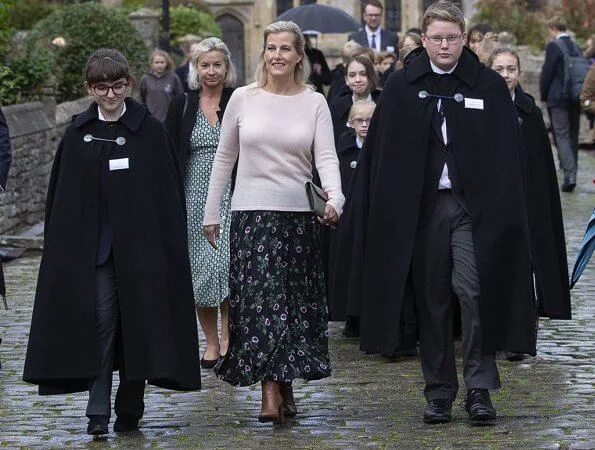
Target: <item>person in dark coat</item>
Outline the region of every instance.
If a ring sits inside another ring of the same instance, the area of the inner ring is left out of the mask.
[[[377,105],[352,185],[341,229],[353,242],[349,257],[338,259],[351,262],[348,295],[365,301],[361,319],[361,349],[369,353],[392,354],[400,344],[401,311],[409,279],[417,307],[421,360],[426,386],[424,392],[428,403],[423,416],[425,423],[449,422],[452,416],[452,405],[458,390],[452,335],[451,299],[454,291],[461,303],[463,371],[467,392],[464,404],[471,421],[492,421],[497,417],[488,391],[501,387],[494,354],[502,349],[535,354],[535,313],[532,300],[532,279],[521,132],[506,85],[498,74],[480,64],[475,54],[464,47],[465,23],[460,7],[451,3],[439,1],[428,8],[423,18],[424,48],[413,50],[403,70],[396,72],[389,78]]]
[[[552,41],[547,44],[545,52],[545,60],[541,71],[539,85],[541,102],[546,104],[550,115],[552,128],[561,168],[564,173],[564,180],[560,190],[564,192],[572,192],[576,186],[576,176],[578,169],[578,145],[581,107],[579,101],[570,98],[565,85],[565,54],[573,56],[582,56],[582,52],[579,46],[571,39],[566,30],[565,20],[559,16],[555,16],[547,21],[548,32]]]
[[[12,152],[9,133],[8,125],[1,108],[0,109],[0,193],[5,191],[9,170],[12,160]],[[2,277],[2,284],[4,287],[4,278],[1,257],[0,260],[0,270]],[[2,365],[0,360],[0,370]],[[0,345],[2,341],[0,337]]]
[[[345,76],[346,86],[334,99],[330,105],[331,116],[333,121],[333,129],[336,144],[341,134],[349,129],[347,123],[349,112],[354,102],[358,100],[370,100],[376,102],[380,95],[381,91],[377,89],[378,83],[378,78],[372,61],[366,56],[362,55],[358,55],[351,58],[347,63],[345,67]]]
[[[228,309],[229,243],[231,183],[226,190],[221,213],[224,218],[221,229],[220,251],[214,251],[202,235],[202,220],[212,166],[219,139],[220,125],[235,82],[235,70],[228,47],[219,38],[210,37],[193,46],[192,71],[188,80],[191,88],[188,94],[181,94],[173,98],[164,122],[178,150],[180,165],[183,174],[187,209],[188,244],[197,314],[205,336],[206,348],[201,361],[201,368],[212,369],[227,352],[229,341],[228,327],[229,319]],[[221,325],[220,339],[218,328],[220,311]]]
[[[363,46],[368,47],[377,52],[384,51],[389,51],[395,53],[398,59],[399,45],[399,39],[398,35],[390,31],[382,29],[382,25],[383,4],[378,0],[368,0],[363,3],[362,14],[362,18],[365,24],[365,27],[353,33],[349,36],[349,40],[353,40]]]
[[[531,240],[532,266],[535,279],[537,315],[558,319],[570,319],[571,315],[570,294],[566,248],[559,191],[551,146],[541,110],[536,106],[534,99],[520,88],[519,81],[521,72],[519,56],[513,49],[497,48],[490,57],[487,65],[500,74],[505,80],[513,99],[521,128],[525,145],[528,173],[528,193],[529,221]],[[506,358],[510,360],[519,360],[524,358],[522,353],[509,352]]]
[[[145,381],[164,388],[186,391],[200,389],[197,331],[186,239],[184,196],[173,144],[164,126],[141,104],[129,97],[135,80],[126,59],[115,49],[99,49],[88,59],[85,75],[86,92],[95,100],[85,112],[73,118],[58,148],[51,172],[47,196],[43,253],[39,274],[23,377],[24,381],[39,385],[40,394],[58,394],[89,390],[87,434],[106,435],[111,411],[112,370],[120,369],[120,382],[115,403],[116,418],[114,432],[136,431],[144,410],[143,398]]]
[[[310,42],[310,36],[306,35],[306,43],[305,52],[311,67],[311,72],[309,80],[309,83],[313,85],[316,91],[324,95],[324,90],[323,86],[327,86],[331,84],[332,80],[332,75],[324,55],[322,51],[312,46]]]

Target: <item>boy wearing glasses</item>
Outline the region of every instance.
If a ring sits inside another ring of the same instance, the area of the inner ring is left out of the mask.
[[[520,131],[506,83],[494,72],[480,64],[475,54],[465,47],[465,22],[460,8],[449,2],[439,2],[427,8],[423,20],[423,48],[416,49],[408,57],[404,69],[395,73],[387,82],[370,125],[341,228],[355,235],[355,260],[351,262],[350,295],[364,299],[360,326],[361,350],[390,356],[400,344],[400,319],[406,293],[411,288],[417,306],[421,363],[426,384],[424,392],[428,404],[422,418],[428,424],[450,422],[452,405],[459,390],[452,334],[452,297],[456,294],[461,308],[463,376],[467,390],[464,402],[470,421],[491,422],[497,417],[488,392],[501,386],[494,355],[499,349],[535,354],[534,312],[531,299],[532,284]]]

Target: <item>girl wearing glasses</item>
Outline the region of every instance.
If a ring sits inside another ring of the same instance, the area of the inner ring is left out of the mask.
[[[46,207],[44,251],[41,263],[23,379],[39,385],[40,395],[90,391],[86,414],[89,419],[87,434],[107,435],[111,411],[112,371],[119,369],[120,381],[115,403],[115,432],[135,431],[143,414],[145,382],[175,390],[200,389],[197,332],[187,247],[184,196],[171,140],[163,125],[141,104],[129,97],[135,82],[131,69],[123,55],[114,49],[99,49],[89,58],[85,71],[85,87],[93,101],[87,110],[73,119],[58,148],[50,176]]]

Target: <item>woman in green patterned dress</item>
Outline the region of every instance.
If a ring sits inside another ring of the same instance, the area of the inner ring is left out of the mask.
[[[184,179],[187,210],[188,236],[188,246],[191,265],[195,301],[199,320],[207,341],[207,347],[201,361],[202,368],[213,368],[221,355],[225,355],[229,343],[228,326],[228,303],[229,243],[231,183],[227,182],[221,207],[221,239],[219,249],[215,251],[202,237],[202,222],[210,175],[214,157],[219,141],[220,125],[225,108],[233,90],[235,73],[227,46],[219,38],[208,38],[194,45],[188,82],[191,90],[188,94],[180,94],[172,100],[165,123],[176,145]],[[221,314],[221,339],[219,340],[217,325],[219,310]]]

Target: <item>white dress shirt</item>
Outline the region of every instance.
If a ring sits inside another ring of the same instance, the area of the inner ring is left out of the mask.
[[[372,31],[366,24],[365,29],[367,37],[367,41],[371,48],[372,37],[374,34],[375,44],[375,48],[372,49],[380,53],[381,49],[381,27],[379,27],[374,31]]]

